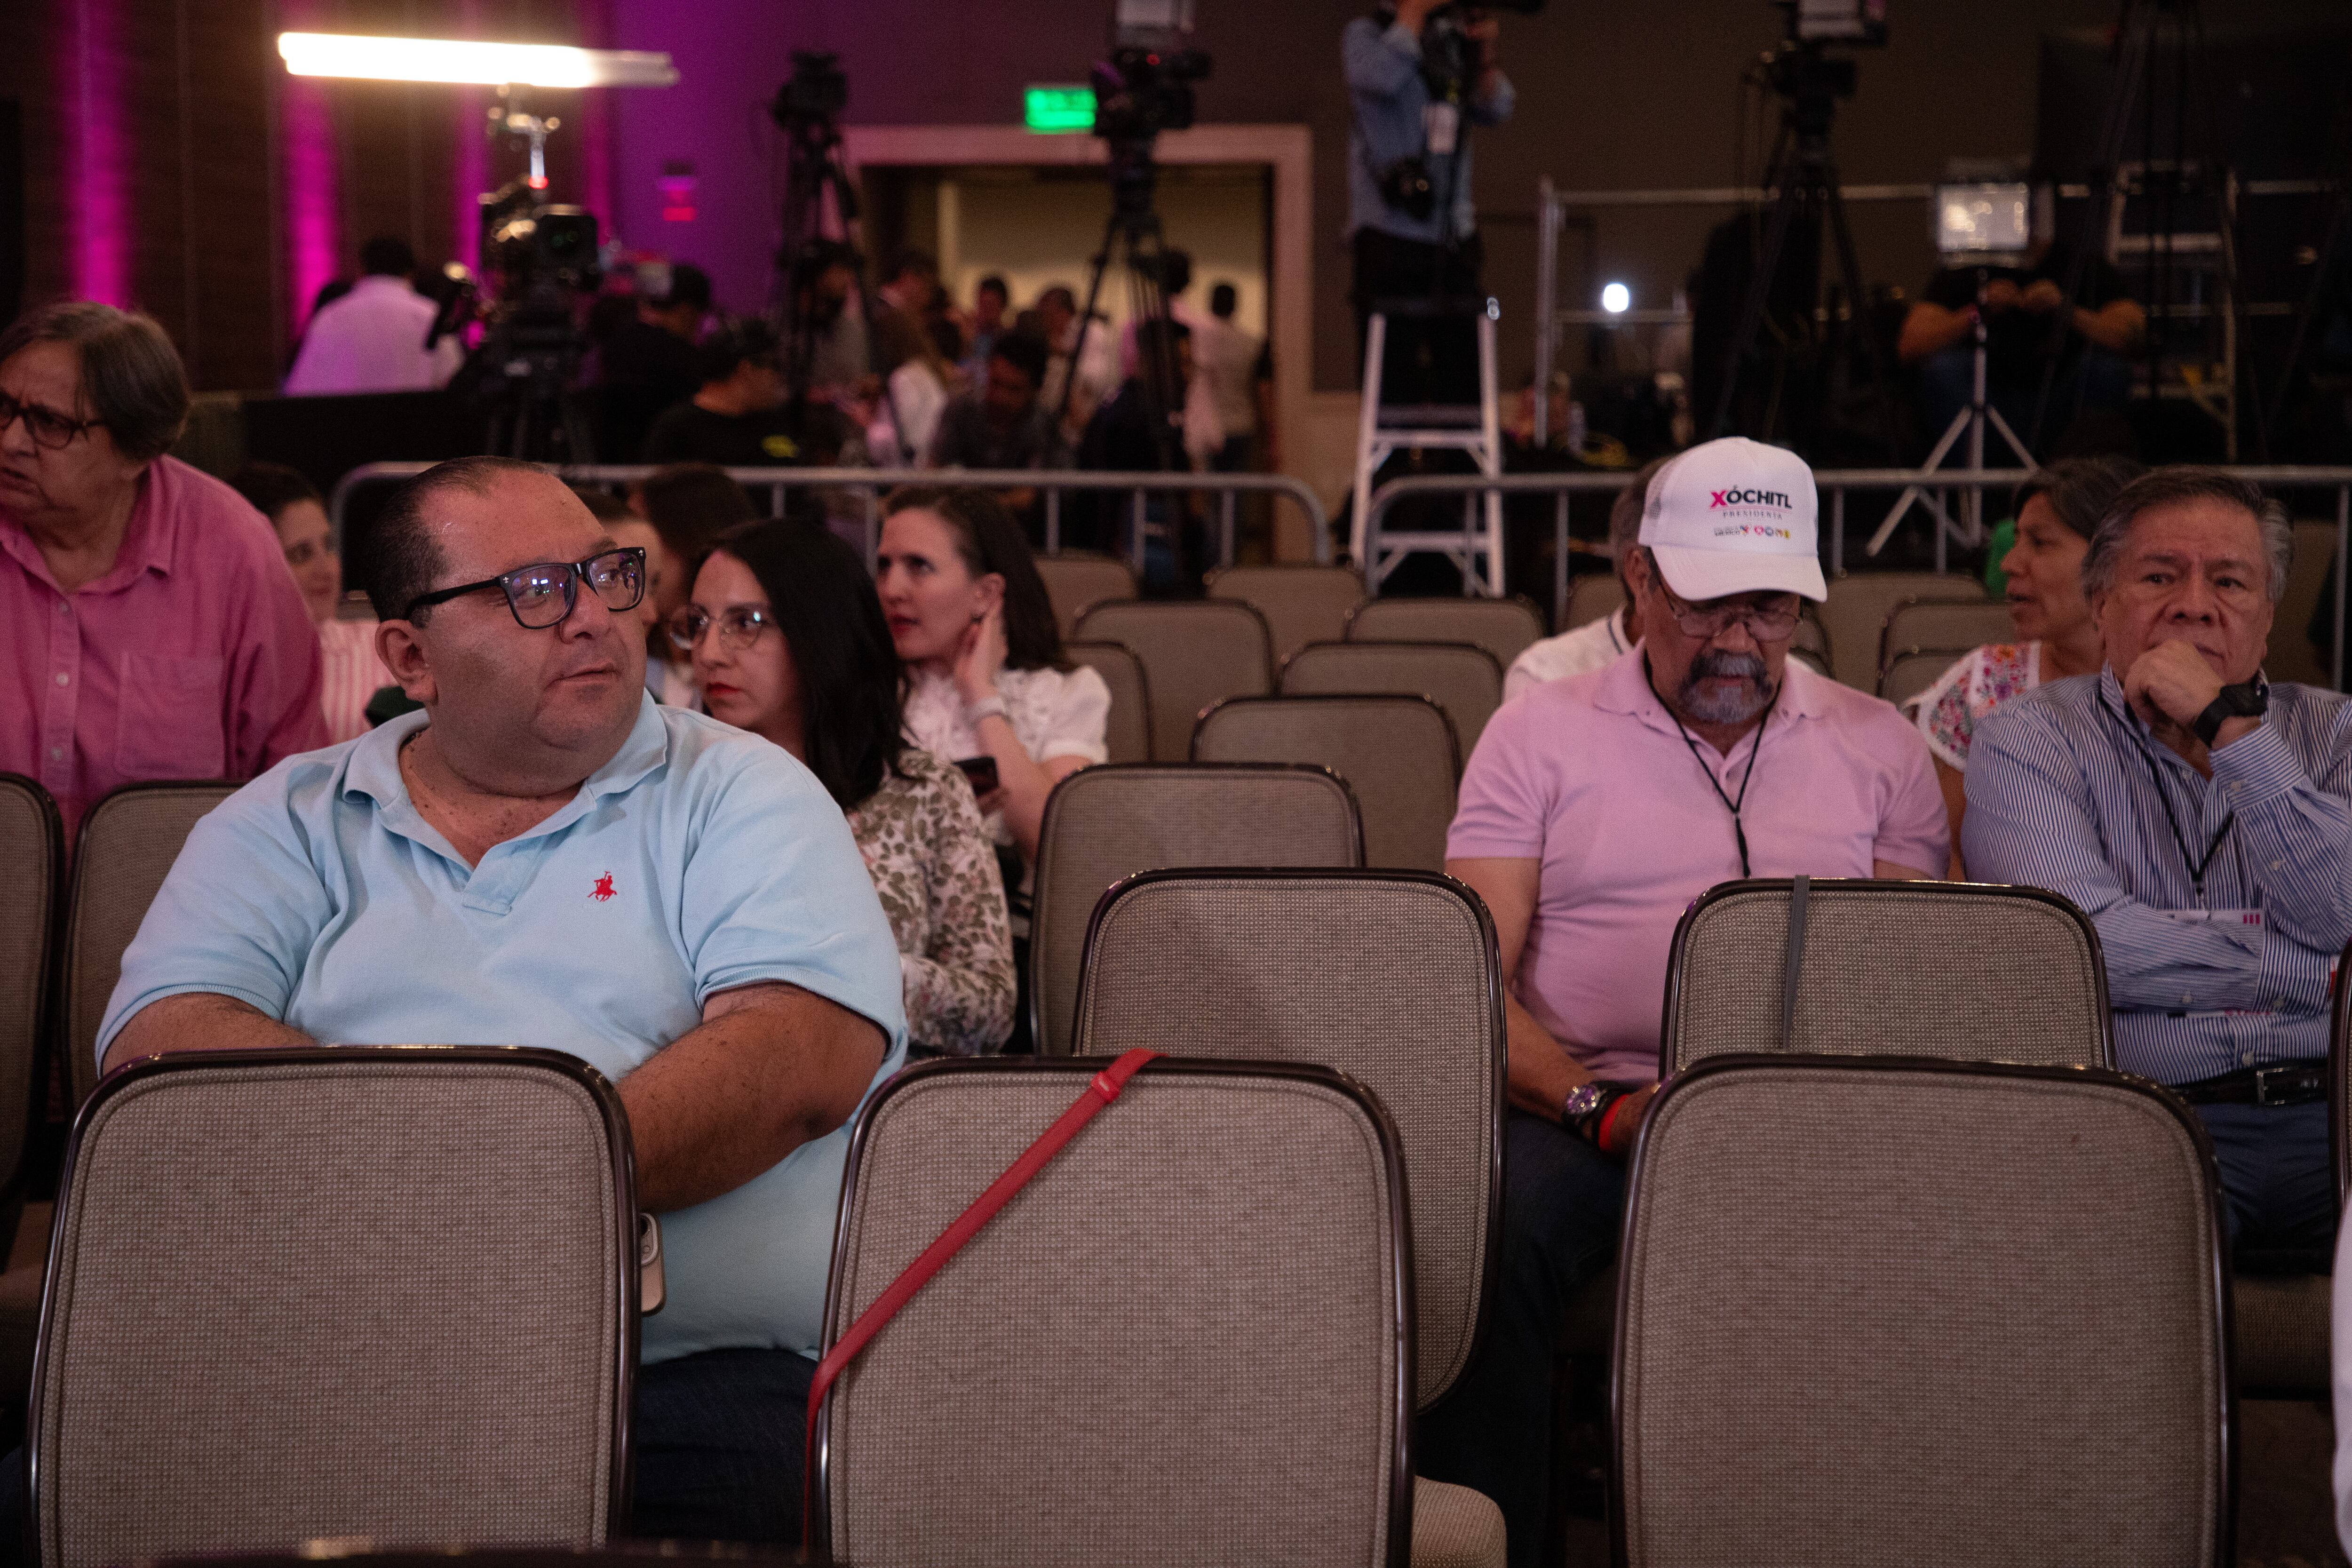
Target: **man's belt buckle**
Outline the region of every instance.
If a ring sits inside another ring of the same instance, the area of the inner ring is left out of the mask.
[[[2284,1105],[2295,1102],[2295,1095],[2310,1090],[2313,1069],[2304,1065],[2284,1065],[2254,1070],[2254,1103],[2261,1106]]]

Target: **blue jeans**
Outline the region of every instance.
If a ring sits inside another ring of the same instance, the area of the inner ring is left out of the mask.
[[[2048,451],[2081,412],[2122,409],[2129,399],[2132,373],[2130,363],[2106,351],[2086,346],[2073,365],[2054,378],[2038,451]],[[1965,342],[1926,357],[1917,363],[1921,406],[1930,441],[1937,440],[1969,403],[1973,386],[1973,345]],[[2031,426],[2040,393],[2039,378],[2021,385],[2005,385],[1988,377],[1987,403],[2006,420],[2021,443],[2036,444]],[[1988,424],[1984,460],[1988,468],[2014,467],[2016,458],[1996,430]],[[1965,467],[1965,446],[1957,443],[1944,466]]]
[[[815,1363],[788,1351],[725,1348],[639,1367],[635,1392],[632,1437],[635,1463],[633,1535],[642,1538],[710,1540],[795,1545],[802,1540],[806,1409]]]
[[[1423,1478],[1470,1487],[1492,1499],[1504,1513],[1511,1568],[1530,1568],[1540,1561],[1552,1469],[1550,1448],[1555,1360],[1565,1312],[1579,1289],[1605,1268],[1617,1250],[1624,1190],[1624,1168],[1555,1123],[1514,1110],[1507,1120],[1501,1247],[1486,1331],[1474,1356],[1443,1402],[1420,1418],[1415,1468]]]
[[[2257,1268],[2331,1272],[2337,1204],[2331,1162],[2326,1104],[2318,1102],[2290,1106],[2203,1104],[2193,1107],[2212,1141],[2232,1247]]]

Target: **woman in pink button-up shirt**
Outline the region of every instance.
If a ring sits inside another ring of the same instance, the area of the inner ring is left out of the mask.
[[[182,365],[168,338],[150,318],[75,300],[32,310],[0,334],[0,768],[34,777],[58,801],[69,838],[89,807],[114,787],[145,779],[249,779],[288,755],[327,744],[318,642],[268,523],[225,484],[163,455],[183,426],[190,399]]]

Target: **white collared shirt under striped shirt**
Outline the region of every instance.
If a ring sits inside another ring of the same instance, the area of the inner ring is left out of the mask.
[[[2328,994],[2333,965],[2352,936],[2352,700],[2301,685],[2273,684],[2263,724],[2212,756],[2210,781],[2155,738],[2128,707],[2112,669],[2045,685],[1987,715],[1976,728],[1967,775],[1964,858],[1972,879],[2042,887],[2070,899],[2095,921],[2105,953],[2119,1067],[2168,1084],[2184,1084],[2254,1065],[2325,1059],[2329,1045]],[[2173,911],[2261,911],[2261,922],[2184,920]],[[2210,854],[2200,899],[2193,864]]]

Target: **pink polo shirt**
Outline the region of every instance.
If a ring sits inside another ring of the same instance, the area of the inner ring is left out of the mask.
[[[1870,877],[1875,859],[1940,876],[1948,862],[1948,819],[1924,740],[1893,706],[1788,662],[1785,687],[1767,723],[1722,757],[1702,740],[1696,758],[1648,684],[1638,647],[1601,669],[1545,684],[1504,706],[1488,723],[1465,773],[1447,849],[1450,858],[1538,858],[1539,894],[1513,989],[1528,1012],[1595,1076],[1645,1082],[1655,1079],[1664,983],[1673,930],[1686,907],[1712,886],[1742,876],[1731,814],[1706,781],[1710,769],[1735,801],[1753,748],[1761,744],[1741,813],[1755,877]]]
[[[251,779],[286,756],[328,745],[319,640],[270,525],[227,485],[165,456],[144,473],[114,569],[68,595],[59,589],[37,546],[15,517],[0,509],[0,769],[33,776],[58,801],[69,843],[87,808],[119,784],[147,779]]]

